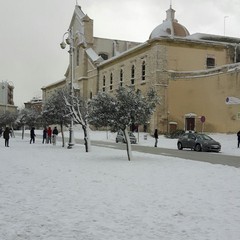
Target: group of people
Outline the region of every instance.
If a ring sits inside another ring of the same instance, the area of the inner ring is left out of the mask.
[[[51,127],[46,128],[46,126],[43,130],[43,138],[42,143],[53,143],[53,145],[56,145],[56,140],[58,133],[57,127],[54,127],[54,130],[51,129]],[[33,126],[30,131],[30,144],[33,143],[35,143],[35,129]]]
[[[58,130],[57,127],[54,127],[53,131],[51,128],[52,127],[47,127],[49,128],[44,128],[43,132],[43,136],[42,143],[53,143],[53,145],[56,145],[56,139],[58,134]]]

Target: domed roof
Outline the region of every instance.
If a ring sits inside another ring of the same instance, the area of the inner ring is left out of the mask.
[[[178,23],[174,16],[175,15],[175,11],[171,6],[169,7],[171,8],[166,11],[167,15],[166,20],[164,20],[162,24],[158,25],[152,32],[150,35],[149,39],[158,38],[158,37],[167,36],[172,36],[185,37],[189,35],[189,33],[187,29],[182,25]]]

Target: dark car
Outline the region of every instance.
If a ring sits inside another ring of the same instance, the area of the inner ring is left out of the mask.
[[[116,138],[116,143],[120,142],[125,143],[126,143],[126,141],[123,131],[119,130],[121,131],[118,131]],[[136,144],[137,141],[136,138],[132,132],[128,132],[130,139],[130,143],[132,144]]]
[[[177,144],[178,149],[181,150],[184,148],[189,148],[199,152],[200,151],[210,151],[219,152],[221,149],[221,144],[213,139],[209,136],[205,134],[201,133],[184,133],[183,135],[179,137]]]

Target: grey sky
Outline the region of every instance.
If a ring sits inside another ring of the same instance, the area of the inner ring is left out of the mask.
[[[60,48],[59,44],[62,40],[62,36],[69,26],[76,2],[76,0],[43,0],[39,1],[33,0],[0,0],[0,81],[12,81],[15,87],[14,92],[14,97],[15,105],[22,107],[24,102],[28,101],[37,96],[41,96],[41,87],[63,79],[68,63],[69,58],[67,51]],[[78,0],[78,4],[81,6],[84,13],[94,20],[94,36],[115,39],[138,41],[143,42],[147,40],[152,30],[164,20],[166,16],[166,10],[169,8],[170,0],[101,0]],[[172,0],[172,6],[176,11],[175,16],[177,20],[189,30],[190,34],[198,32],[220,35],[224,35],[224,17],[229,16],[225,18],[225,34],[234,37],[240,37],[239,22],[240,24],[240,0]]]

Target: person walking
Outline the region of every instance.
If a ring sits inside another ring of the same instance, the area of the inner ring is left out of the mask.
[[[9,127],[6,127],[4,132],[3,135],[3,136],[5,140],[5,147],[9,147],[9,141],[10,135],[10,131]]]
[[[53,134],[53,145],[56,145],[56,143],[58,132],[57,127],[54,127]]]
[[[156,128],[154,134],[155,142],[155,146],[153,147],[157,147],[158,141],[158,130]]]
[[[47,140],[47,129],[46,126],[43,130],[43,138],[42,143],[44,144]]]
[[[51,127],[48,127],[47,132],[47,143],[51,143],[52,131]]]
[[[35,135],[36,137],[35,133],[35,129],[33,126],[30,131],[30,144],[33,143],[35,143]]]
[[[238,149],[240,146],[240,132],[239,130],[237,134],[238,140]]]

